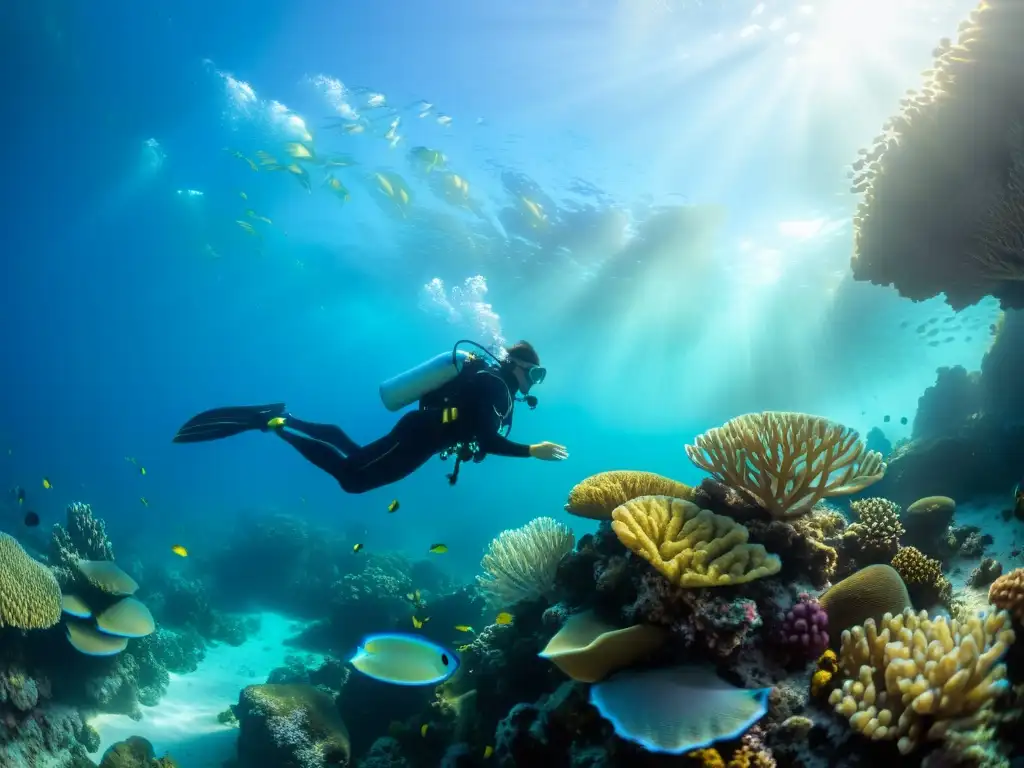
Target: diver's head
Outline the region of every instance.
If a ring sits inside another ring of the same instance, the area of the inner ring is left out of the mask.
[[[542,383],[546,375],[546,369],[541,366],[538,354],[532,344],[526,341],[519,341],[505,349],[506,355],[502,363],[503,368],[510,384],[514,383],[518,390],[524,395],[528,394],[533,385]]]

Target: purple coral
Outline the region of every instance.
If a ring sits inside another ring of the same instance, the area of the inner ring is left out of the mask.
[[[828,648],[829,642],[827,614],[818,601],[806,593],[801,593],[796,603],[784,614],[780,615],[778,637],[780,644],[792,652],[808,658],[817,657]]]

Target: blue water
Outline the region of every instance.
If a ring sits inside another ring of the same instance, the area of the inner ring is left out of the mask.
[[[2,370],[5,413],[0,425],[0,485],[24,485],[46,531],[73,499],[90,502],[120,542],[134,534],[159,554],[180,542],[199,554],[255,513],[280,509],[350,531],[370,546],[422,553],[431,542],[447,542],[451,567],[473,573],[488,539],[543,513],[558,516],[569,487],[593,471],[637,467],[695,480],[682,446],[696,434],[746,410],[785,409],[819,413],[865,431],[891,413],[888,435],[895,441],[938,365],[977,366],[986,340],[929,348],[913,336],[912,325],[945,310],[938,300],[917,305],[849,279],[851,197],[843,171],[928,64],[931,47],[973,4],[958,0],[893,33],[891,47],[852,46],[848,65],[833,72],[785,68],[801,41],[783,38],[797,30],[810,40],[828,3],[804,20],[797,3],[641,2],[440,2],[436,3],[220,2],[79,3],[43,0],[1,10],[4,142]],[[550,372],[533,413],[520,406],[512,438],[567,444],[572,458],[563,464],[496,458],[466,468],[457,487],[449,489],[437,459],[398,485],[356,497],[262,433],[204,445],[173,445],[169,440],[183,420],[206,407],[284,400],[302,418],[340,423],[359,442],[375,438],[395,420],[377,401],[377,383],[466,337],[483,339],[472,309],[459,305],[456,323],[424,299],[424,286],[437,277],[449,291],[480,274],[505,339],[530,339]],[[312,195],[284,173],[255,173],[223,148],[281,154],[289,130],[271,118],[275,100],[305,121],[321,154],[349,153],[360,165],[335,170],[352,194],[344,204],[321,185],[323,172],[312,168]],[[413,146],[438,148],[470,186],[481,216],[444,203],[408,163]],[[696,246],[676,239],[639,252],[654,206],[701,205],[708,232]],[[311,81],[321,75],[344,83],[348,102],[375,122],[361,135],[326,129],[332,104]],[[396,217],[372,179],[378,170],[401,174],[413,191],[412,215]],[[550,224],[534,228],[501,174],[529,178]],[[234,223],[248,206],[270,219],[262,250]],[[385,95],[395,113],[366,109],[363,88]],[[0,527],[22,533],[20,511],[7,500]],[[254,89],[255,99],[239,107],[227,76]],[[399,114],[401,142],[392,150],[382,134]],[[422,119],[414,106],[422,99],[436,106]],[[385,513],[391,498],[402,500],[399,514]],[[967,313],[994,314],[987,303]]]

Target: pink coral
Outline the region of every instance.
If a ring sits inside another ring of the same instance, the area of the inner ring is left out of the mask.
[[[779,616],[778,641],[788,650],[805,658],[816,658],[828,647],[829,642],[827,613],[817,600],[806,593],[801,593],[796,603],[785,613]]]

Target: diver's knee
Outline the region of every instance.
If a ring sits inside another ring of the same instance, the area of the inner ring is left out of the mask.
[[[372,489],[372,485],[367,484],[351,478],[337,478],[340,486],[344,492],[355,495],[362,494]]]

